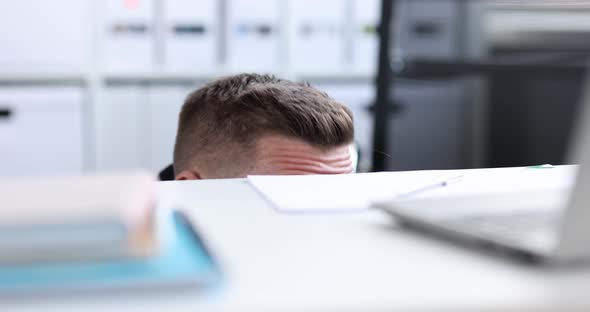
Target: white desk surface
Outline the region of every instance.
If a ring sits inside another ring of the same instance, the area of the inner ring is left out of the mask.
[[[590,269],[563,269],[526,266],[510,259],[409,232],[399,227],[388,217],[377,211],[331,214],[281,214],[275,211],[242,179],[174,182],[161,182],[159,187],[162,203],[181,207],[188,212],[221,264],[225,277],[224,287],[206,296],[197,293],[136,295],[117,298],[111,296],[56,300],[0,301],[0,311],[36,310],[40,311],[308,311],[539,311],[590,310]]]

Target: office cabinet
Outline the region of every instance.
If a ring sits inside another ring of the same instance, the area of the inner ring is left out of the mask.
[[[0,87],[0,176],[71,174],[81,173],[84,167],[83,150],[83,142],[84,132],[82,127],[83,91],[77,87]]]
[[[146,127],[150,128],[147,133],[150,137],[145,141],[149,145],[147,155],[146,153],[148,167],[156,171],[160,170],[173,162],[173,153],[178,123],[178,117],[182,106],[188,94],[196,88],[195,86],[188,84],[187,85],[165,86],[152,86],[147,90],[147,102],[149,106],[149,113],[146,122]]]
[[[172,85],[109,85],[105,91],[104,102],[100,105],[97,132],[98,157],[97,161],[99,170],[110,170],[140,168],[149,169],[156,172],[171,164],[177,128],[178,116],[181,108],[187,95],[196,88],[192,83]]]
[[[91,28],[89,16],[89,0],[55,0],[49,1],[27,0],[17,1],[0,1],[0,12],[4,12],[0,21],[0,69],[4,71],[29,72],[38,70],[55,71],[75,71],[86,65],[88,61],[88,33]]]
[[[351,12],[353,21],[352,26],[352,51],[353,61],[352,68],[356,71],[370,73],[376,73],[378,58],[378,37],[377,30],[380,19],[380,14],[381,0],[354,0]]]
[[[145,103],[145,97],[138,85],[108,85],[103,92],[102,101],[95,109],[97,115],[95,128],[96,138],[96,165],[98,170],[107,170],[130,169],[145,167],[146,163],[142,158],[148,151],[143,145],[144,138],[148,128],[144,126],[148,109]]]
[[[289,9],[290,15],[290,47],[289,58],[294,71],[298,73],[322,73],[341,70],[345,64],[344,47],[345,30],[344,26],[346,9],[344,0],[298,0],[291,1]]]
[[[226,30],[227,62],[230,70],[241,71],[259,71],[266,72],[271,71],[276,71],[279,67],[281,61],[280,40],[283,29],[279,26],[281,22],[281,5],[285,1],[277,0],[229,0],[227,3],[227,22]]]
[[[396,114],[392,115],[388,137],[390,150],[386,151],[388,157],[386,163],[386,170],[448,169],[459,168],[465,168],[470,149],[468,136],[471,132],[469,126],[469,109],[466,99],[466,89],[464,84],[459,81],[436,82],[399,82],[393,91],[395,102],[402,107]]]
[[[102,48],[101,52],[103,66],[110,71],[143,70],[147,70],[152,68],[154,64],[155,46],[155,13],[154,0],[108,0],[103,2],[99,2],[103,5],[102,24]]]
[[[468,84],[466,80],[410,80],[396,79],[393,83],[393,102],[395,109],[390,110],[388,117],[388,127],[385,131],[388,149],[384,152],[386,156],[385,169],[392,170],[443,169],[462,168],[472,165],[472,160],[475,126],[471,121],[474,104],[469,102]],[[461,2],[452,0],[425,0],[421,1],[403,0],[397,2],[393,39],[394,48],[393,53],[394,67],[399,60],[416,58],[425,59],[452,59],[461,56]]]
[[[164,56],[163,69],[174,71],[213,71],[219,64],[219,22],[221,14],[219,0],[169,0],[163,2],[163,52]]]
[[[397,48],[397,52],[403,57],[440,58],[446,59],[459,56],[461,45],[461,32],[465,31],[461,22],[461,1],[449,0],[423,0],[419,1],[407,0],[398,2],[397,14],[398,18],[394,43]]]
[[[156,170],[171,162],[178,112],[185,96],[194,89],[194,84],[239,72],[271,72],[292,80],[320,77],[326,83],[356,80],[369,83],[375,44],[372,35],[377,0],[141,0],[58,0],[46,1],[21,0],[17,1],[0,1],[0,11],[4,13],[0,22],[0,83],[8,85],[35,85],[40,87],[21,87],[27,90],[69,90],[71,85],[79,93],[72,107],[63,110],[55,104],[56,111],[21,108],[29,100],[16,93],[10,93],[10,108],[0,107],[0,151],[4,165],[0,174],[26,173],[31,171],[60,173],[87,170],[114,170],[144,167]],[[53,148],[45,161],[37,160],[38,168],[30,165],[35,162],[25,156],[31,147],[51,143],[60,144],[60,148]],[[367,132],[371,127],[370,122],[357,124],[357,132]],[[360,96],[344,91],[346,97],[364,99],[367,92],[363,86]],[[352,107],[358,116],[370,114],[362,108]],[[31,133],[43,131],[43,140],[38,139]],[[361,143],[370,142],[368,135],[362,133]],[[16,87],[0,87],[1,91],[21,89]],[[369,160],[369,152],[363,151],[365,161]]]

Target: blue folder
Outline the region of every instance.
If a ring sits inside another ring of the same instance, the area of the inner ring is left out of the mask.
[[[41,293],[51,292],[64,293],[72,291],[89,290],[113,290],[146,288],[153,289],[171,289],[177,287],[185,287],[200,288],[217,284],[220,279],[220,272],[214,260],[202,240],[184,215],[175,212],[166,216],[168,224],[173,233],[166,242],[158,255],[150,258],[125,259],[94,262],[12,265],[0,266],[0,295],[20,293]]]

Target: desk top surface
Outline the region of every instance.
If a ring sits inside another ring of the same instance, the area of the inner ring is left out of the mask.
[[[284,214],[276,212],[244,179],[163,182],[158,185],[162,205],[181,208],[187,212],[217,257],[225,276],[224,285],[214,292],[206,294],[189,293],[113,298],[109,297],[54,301],[41,305],[36,302],[0,302],[0,310],[38,310],[101,311],[108,310],[135,311],[321,311],[344,310],[376,311],[389,310],[412,311],[534,310],[553,311],[557,309],[586,310],[590,307],[590,269],[569,269],[528,266],[498,255],[476,250],[405,230],[379,211],[321,214]]]

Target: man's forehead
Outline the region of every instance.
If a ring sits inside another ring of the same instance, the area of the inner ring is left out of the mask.
[[[259,139],[257,143],[257,150],[256,165],[252,174],[327,174],[352,173],[352,164],[350,156],[349,149],[347,145],[325,149],[313,146],[301,140],[286,137],[278,135],[268,135]]]
[[[282,150],[299,149],[308,153],[320,153],[327,154],[334,153],[340,150],[340,147],[326,148],[317,147],[310,144],[301,139],[287,137],[287,136],[275,134],[270,135],[265,135],[258,139],[257,144],[258,150],[265,150],[271,152]],[[345,147],[344,145],[341,147]]]

